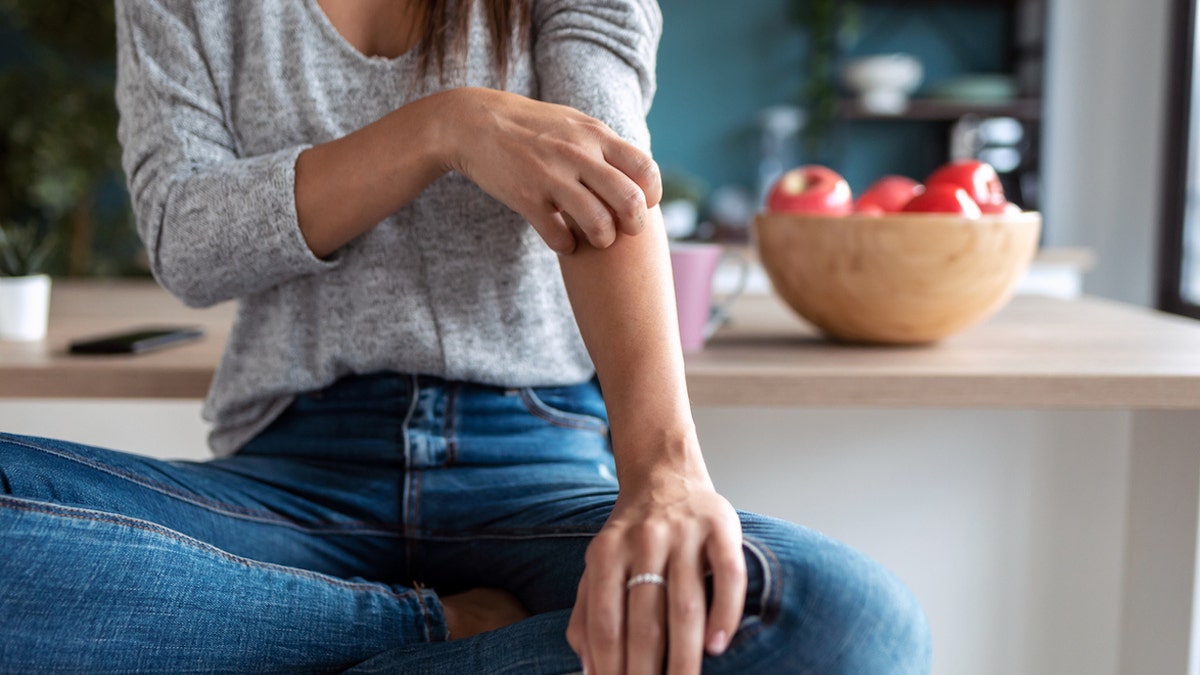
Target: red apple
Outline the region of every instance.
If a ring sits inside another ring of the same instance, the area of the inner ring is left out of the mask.
[[[852,194],[847,181],[831,169],[816,165],[807,165],[790,170],[782,175],[774,184],[768,194],[766,202],[766,210],[773,212],[803,213],[841,216],[849,214],[852,209]]]
[[[892,213],[901,211],[905,205],[915,197],[924,192],[925,188],[919,183],[907,177],[895,175],[888,175],[874,182],[858,199],[855,204],[855,212],[869,214]]]
[[[928,186],[924,193],[912,199],[904,208],[904,212],[944,213],[961,215],[970,218],[978,218],[982,215],[980,208],[964,189],[946,184]]]
[[[980,208],[983,213],[1002,213],[1007,202],[1001,182],[994,168],[989,164],[976,160],[959,160],[942,166],[929,176],[925,184],[928,189],[936,185],[948,185],[964,189],[968,195]]]

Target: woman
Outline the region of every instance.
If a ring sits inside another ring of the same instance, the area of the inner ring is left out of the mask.
[[[218,459],[204,463],[164,462],[42,439],[5,437],[1,446],[5,550],[2,663],[17,669],[281,671],[600,673],[921,672],[928,667],[927,628],[912,595],[873,562],[810,530],[734,510],[713,488],[700,453],[686,395],[664,234],[656,204],[662,191],[645,128],[661,14],[650,0],[487,0],[475,4],[428,0],[118,0],[120,137],[139,228],[158,282],[192,306],[238,299],[238,317],[205,407]]]

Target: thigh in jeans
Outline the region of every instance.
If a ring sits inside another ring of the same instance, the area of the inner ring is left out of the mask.
[[[410,530],[414,576],[443,593],[476,586],[497,586],[514,592],[534,613],[572,606],[587,544],[606,520],[618,491],[608,436],[604,403],[594,382],[567,387],[501,390],[466,387],[451,390],[446,423],[438,426],[447,435],[448,452],[437,466],[415,467],[412,473],[414,526]]]
[[[356,576],[398,584],[412,580],[398,564],[401,533],[392,519],[402,465],[388,466],[384,462],[357,463],[257,451],[205,462],[165,461],[57,440],[0,434],[0,494],[27,500],[109,513],[154,523],[242,557],[345,577]],[[264,438],[280,439],[284,434],[270,431]]]
[[[7,581],[0,589],[1,662],[17,672],[187,672],[325,672],[345,668],[383,650],[444,639],[445,627],[433,592],[402,587],[411,578],[397,563],[398,529],[388,520],[396,502],[397,471],[385,460],[343,462],[284,452],[303,444],[286,441],[287,418],[246,454],[206,463],[168,462],[53,440],[0,434],[0,577]]]

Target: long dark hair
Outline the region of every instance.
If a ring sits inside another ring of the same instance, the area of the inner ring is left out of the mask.
[[[417,47],[421,72],[428,72],[431,66],[442,74],[448,59],[462,59],[465,55],[471,14],[476,0],[424,0],[416,4],[416,23],[420,36]],[[498,76],[504,80],[514,46],[514,34],[519,44],[529,40],[529,24],[530,0],[478,0],[487,18],[493,50],[493,65]]]

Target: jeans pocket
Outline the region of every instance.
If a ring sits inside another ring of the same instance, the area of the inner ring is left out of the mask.
[[[583,406],[572,406],[569,389],[541,388],[537,389],[526,387],[518,390],[519,398],[529,413],[553,425],[561,427],[595,432],[602,435],[608,435],[608,423],[603,417],[587,412]],[[564,395],[560,396],[556,395],[556,391],[563,391]]]

